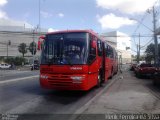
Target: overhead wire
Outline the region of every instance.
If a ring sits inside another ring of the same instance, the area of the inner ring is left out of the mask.
[[[138,24],[136,28],[132,34],[131,35],[131,36],[135,36],[134,35],[140,27],[142,24],[144,20],[147,15],[147,12],[145,12],[145,13],[141,19],[142,20],[138,21],[137,20]],[[134,38],[133,41],[134,39],[134,44],[137,45],[136,41],[135,40]]]

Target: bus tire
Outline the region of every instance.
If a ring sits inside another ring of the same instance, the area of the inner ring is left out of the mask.
[[[112,69],[110,79],[112,79],[114,74],[113,71],[113,66]]]
[[[118,72],[118,66],[116,69],[115,76]]]
[[[101,73],[98,74],[97,85],[96,85],[98,88],[101,87],[102,83],[102,78]]]

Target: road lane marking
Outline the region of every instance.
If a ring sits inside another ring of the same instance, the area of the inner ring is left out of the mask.
[[[0,85],[1,84],[12,82],[24,80],[28,79],[35,78],[39,77],[39,75],[35,75],[35,76],[26,77],[22,78],[18,78],[9,80],[6,80],[0,81]]]

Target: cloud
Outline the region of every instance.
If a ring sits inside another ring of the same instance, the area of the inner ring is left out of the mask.
[[[113,29],[117,29],[123,26],[128,25],[134,25],[136,22],[127,18],[123,17],[119,17],[114,15],[115,14],[110,13],[112,14],[108,14],[101,17],[99,16],[97,16],[98,21],[101,25],[102,29],[107,29],[108,28]]]
[[[0,20],[1,18],[8,19],[7,13],[3,11],[0,9]],[[6,5],[8,2],[7,0],[0,0],[0,8]]]
[[[9,2],[6,0],[0,0],[0,6],[3,6]]]
[[[157,0],[112,0],[112,2],[109,0],[96,0],[97,4],[97,6],[105,9],[118,10],[123,13],[130,14],[136,14],[134,13],[139,14],[144,13],[148,8],[152,7]]]
[[[25,21],[20,21],[14,20],[8,17],[8,16],[6,12],[1,10],[1,8],[5,6],[8,2],[7,0],[0,0],[0,26],[17,26],[24,27],[25,24],[25,28],[33,28],[33,26],[32,25]]]
[[[43,16],[41,17],[48,18],[49,18],[53,16],[52,14],[44,11],[42,11],[39,13]]]
[[[6,13],[7,12],[4,12],[0,10],[0,19],[8,19],[8,17]]]
[[[59,13],[58,16],[62,18],[64,17],[64,14],[63,13]]]
[[[51,28],[50,29],[49,27],[48,32],[53,32],[58,31],[58,30]]]

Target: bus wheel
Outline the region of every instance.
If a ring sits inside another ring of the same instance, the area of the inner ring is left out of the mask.
[[[112,79],[114,74],[113,70],[113,66],[112,69],[110,79]]]
[[[97,86],[98,88],[101,87],[102,82],[102,78],[100,73],[99,73],[97,81]]]

